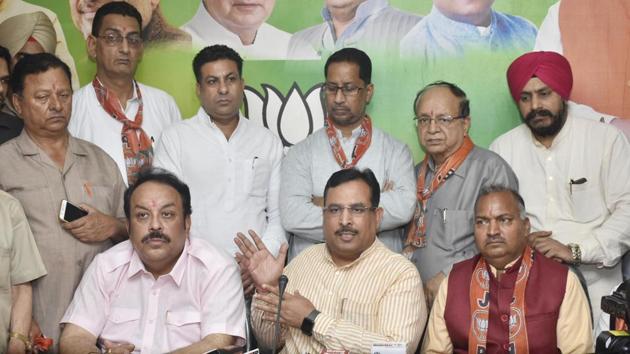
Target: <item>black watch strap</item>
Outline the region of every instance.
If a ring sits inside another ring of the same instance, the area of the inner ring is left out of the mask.
[[[303,333],[308,336],[312,336],[316,317],[321,313],[319,311],[315,309],[306,317],[304,319],[302,323],[300,328]]]

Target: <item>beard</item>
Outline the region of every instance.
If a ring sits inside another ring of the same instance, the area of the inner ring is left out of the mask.
[[[560,111],[555,114],[546,109],[538,109],[530,111],[525,117],[521,116],[523,121],[530,129],[535,136],[542,137],[552,137],[558,134],[566,121],[567,111],[567,104],[563,101]],[[546,126],[534,126],[532,121],[537,117],[552,117],[552,123]]]

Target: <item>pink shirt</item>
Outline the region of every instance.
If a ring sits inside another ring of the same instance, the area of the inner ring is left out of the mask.
[[[169,352],[197,342],[209,334],[228,334],[239,338],[239,344],[244,344],[245,332],[245,310],[239,268],[231,257],[201,239],[187,241],[182,254],[170,273],[156,279],[145,268],[129,241],[123,242],[96,257],[87,270],[61,322],[78,325],[98,337],[112,341],[132,343],[135,347],[134,353],[160,353]]]

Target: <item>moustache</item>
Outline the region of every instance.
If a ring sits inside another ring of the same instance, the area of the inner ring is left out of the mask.
[[[539,109],[537,110],[533,110],[529,112],[525,118],[526,121],[530,121],[536,117],[537,116],[544,116],[551,117],[555,116],[548,110],[544,109]]]
[[[503,237],[499,236],[490,236],[486,238],[485,244],[498,243],[505,243],[505,241]]]
[[[166,235],[160,231],[152,231],[143,237],[141,241],[143,243],[145,243],[149,241],[154,239],[158,239],[163,241],[167,243],[171,243],[171,239]]]
[[[348,227],[342,227],[335,232],[336,237],[337,236],[341,236],[341,234],[346,233],[350,233],[354,235],[356,235],[358,234],[358,230]]]

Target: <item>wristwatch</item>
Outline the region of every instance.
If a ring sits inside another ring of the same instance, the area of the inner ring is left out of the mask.
[[[579,245],[574,243],[570,243],[566,245],[568,246],[571,251],[572,255],[571,263],[575,265],[577,265],[581,264],[581,261],[582,253]]]
[[[313,328],[315,323],[315,319],[320,313],[319,311],[315,309],[306,317],[304,319],[302,323],[300,328],[303,333],[308,336],[312,336],[313,332]]]

